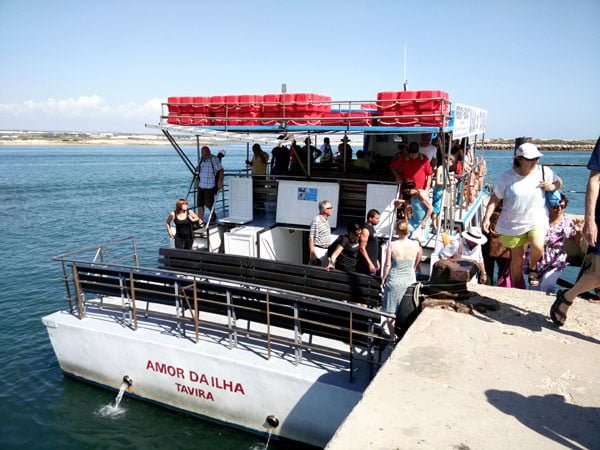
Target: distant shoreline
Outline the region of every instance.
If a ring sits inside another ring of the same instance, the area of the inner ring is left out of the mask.
[[[0,147],[7,146],[136,146],[170,146],[169,142],[163,135],[123,135],[110,133],[40,132],[0,132]],[[542,151],[592,151],[596,140],[562,140],[558,139],[544,140],[532,139],[533,143],[539,146]],[[514,150],[514,139],[489,139],[478,143],[478,147],[488,150]],[[177,140],[183,145],[196,145],[196,139],[192,137],[181,137]]]

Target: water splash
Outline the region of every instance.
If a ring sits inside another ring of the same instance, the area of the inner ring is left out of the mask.
[[[268,433],[268,437],[266,442],[257,442],[248,449],[250,450],[268,450],[269,445],[272,433],[272,428]]]
[[[268,450],[269,445],[272,433],[272,429],[269,429],[269,432],[267,441],[265,446],[265,450]]]
[[[129,385],[127,382],[123,382],[120,387],[119,391],[115,400],[114,404],[112,403],[102,406],[96,413],[101,416],[106,418],[115,419],[123,415],[127,410],[119,406],[124,394]]]

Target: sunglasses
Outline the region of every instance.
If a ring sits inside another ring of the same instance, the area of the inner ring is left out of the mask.
[[[552,209],[565,209],[566,207],[566,205],[561,204],[559,205],[552,206]]]

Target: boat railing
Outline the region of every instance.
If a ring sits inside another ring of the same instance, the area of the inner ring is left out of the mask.
[[[102,243],[98,245],[83,248],[51,257],[52,259],[61,263],[61,270],[62,274],[61,279],[65,284],[66,296],[65,298],[68,303],[69,311],[73,313],[76,302],[71,289],[71,282],[74,280],[69,276],[68,265],[69,262],[84,259],[94,263],[98,262],[103,263],[107,262],[112,263],[123,263],[130,261],[133,266],[139,266],[139,260],[136,239],[133,235],[126,237]]]
[[[302,361],[304,351],[340,360],[347,359],[351,369],[355,361],[366,361],[373,370],[379,363],[375,353],[387,339],[380,334],[380,324],[384,318],[392,318],[392,315],[359,305],[248,282],[236,282],[226,278],[210,277],[172,270],[151,268],[102,261],[94,256],[100,253],[107,255],[110,247],[136,242],[134,238],[129,237],[53,257],[61,263],[70,312],[81,319],[85,318],[90,307],[99,312],[121,312],[123,324],[135,331],[140,320],[155,321],[169,321],[172,325],[172,331],[186,337],[186,331],[192,328],[194,343],[201,343],[200,331],[227,334],[230,349],[236,347],[239,335],[251,336],[266,345],[268,359],[272,356],[274,346],[293,348],[296,365]],[[147,307],[141,314],[137,309],[144,301]],[[248,322],[246,327],[237,325],[239,319]],[[314,343],[313,336],[323,338]],[[251,322],[259,326],[250,327]]]

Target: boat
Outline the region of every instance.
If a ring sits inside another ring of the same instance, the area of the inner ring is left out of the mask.
[[[326,95],[303,93],[199,97],[170,97],[163,107],[159,123],[146,125],[163,133],[190,172],[188,195],[195,204],[195,164],[179,142],[182,136],[195,139],[198,156],[202,144],[245,143],[271,148],[311,139],[316,146],[326,136],[344,154],[359,146],[371,162],[369,170],[355,169],[346,157],[325,165],[309,158],[299,161],[300,172],[290,175],[252,175],[247,171],[228,171],[216,204],[216,219],[196,231],[193,250],[160,247],[157,268],[139,265],[136,237],[122,238],[55,256],[66,288],[66,307],[42,318],[62,372],[69,376],[116,391],[124,385],[128,395],[176,410],[257,433],[324,447],[356,403],[398,343],[382,332],[382,321],[394,317],[378,310],[382,295],[380,277],[339,271],[307,265],[307,232],[320,200],[331,200],[336,212],[329,218],[335,235],[347,221],[364,222],[367,211],[374,207],[382,213],[377,230],[382,260],[393,234],[399,189],[387,167],[400,144],[418,140],[423,133],[438,137],[443,152],[449,153],[455,139],[474,152],[483,141],[487,111],[453,102],[444,91],[381,92],[370,101],[333,101]],[[424,240],[423,277],[428,275],[442,231],[456,232],[480,223],[487,194],[481,187],[468,198],[460,196],[448,166],[443,173],[447,184],[440,228]],[[415,287],[408,294],[419,295]]]

